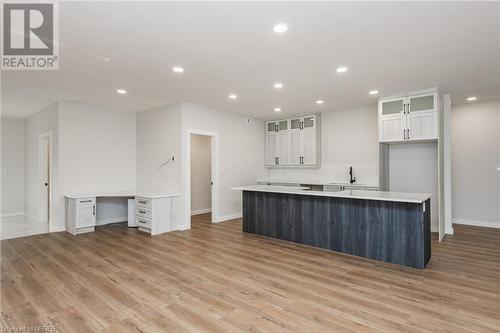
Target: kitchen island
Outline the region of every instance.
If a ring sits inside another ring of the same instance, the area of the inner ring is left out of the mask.
[[[305,189],[262,185],[253,185],[232,188],[243,192],[243,231],[246,232],[309,245],[357,256],[423,269],[431,258],[430,206],[431,195],[426,194],[355,190],[350,190],[335,192],[313,191]]]

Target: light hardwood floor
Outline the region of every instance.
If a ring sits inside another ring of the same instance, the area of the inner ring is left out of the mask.
[[[58,332],[236,332],[240,331],[269,332],[500,332],[500,231],[491,229],[456,226],[456,235],[439,244],[433,239],[433,254],[427,269],[419,270],[369,260],[286,242],[242,233],[240,220],[210,225],[207,214],[194,218],[191,230],[151,237],[122,225],[99,227],[96,232],[75,237],[66,233],[54,233],[1,241],[1,307],[3,323],[13,327],[55,324]]]

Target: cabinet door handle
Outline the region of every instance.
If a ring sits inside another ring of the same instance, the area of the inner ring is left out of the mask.
[[[403,139],[406,140],[406,129],[403,129]]]
[[[139,203],[144,204],[148,203],[145,201],[141,201],[143,200],[139,201]]]
[[[410,137],[410,129],[407,129],[407,138],[409,141]]]
[[[143,210],[139,210],[139,213],[144,214],[147,212]]]
[[[93,209],[93,214],[95,217],[96,213],[96,207],[94,204]]]

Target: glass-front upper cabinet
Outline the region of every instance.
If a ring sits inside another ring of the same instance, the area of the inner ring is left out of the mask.
[[[277,127],[277,122],[271,121],[269,122],[267,122],[267,132],[276,132],[278,128]]]
[[[405,104],[406,100],[405,96],[400,98],[384,100],[381,104],[381,116],[398,115],[405,112]]]
[[[278,127],[279,131],[285,131],[289,129],[288,122],[288,120],[280,120],[278,123]]]
[[[315,126],[315,116],[308,116],[303,118],[303,123],[302,128],[305,129],[310,128],[314,128]]]
[[[430,94],[425,94],[411,95],[407,97],[408,112],[421,112],[436,111],[436,93],[428,93]]]
[[[301,129],[301,118],[293,118],[291,119],[290,120],[290,129],[293,130],[297,130]]]

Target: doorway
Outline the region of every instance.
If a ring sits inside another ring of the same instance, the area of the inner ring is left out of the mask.
[[[192,221],[210,223],[217,222],[218,212],[218,133],[200,130],[188,130],[186,140],[186,162],[184,190],[186,194],[184,207],[185,207],[186,228],[191,228]]]
[[[38,222],[47,226],[47,230],[51,229],[52,213],[51,205],[52,199],[52,131],[46,132],[39,135],[39,187],[40,198],[39,213],[39,218]]]

